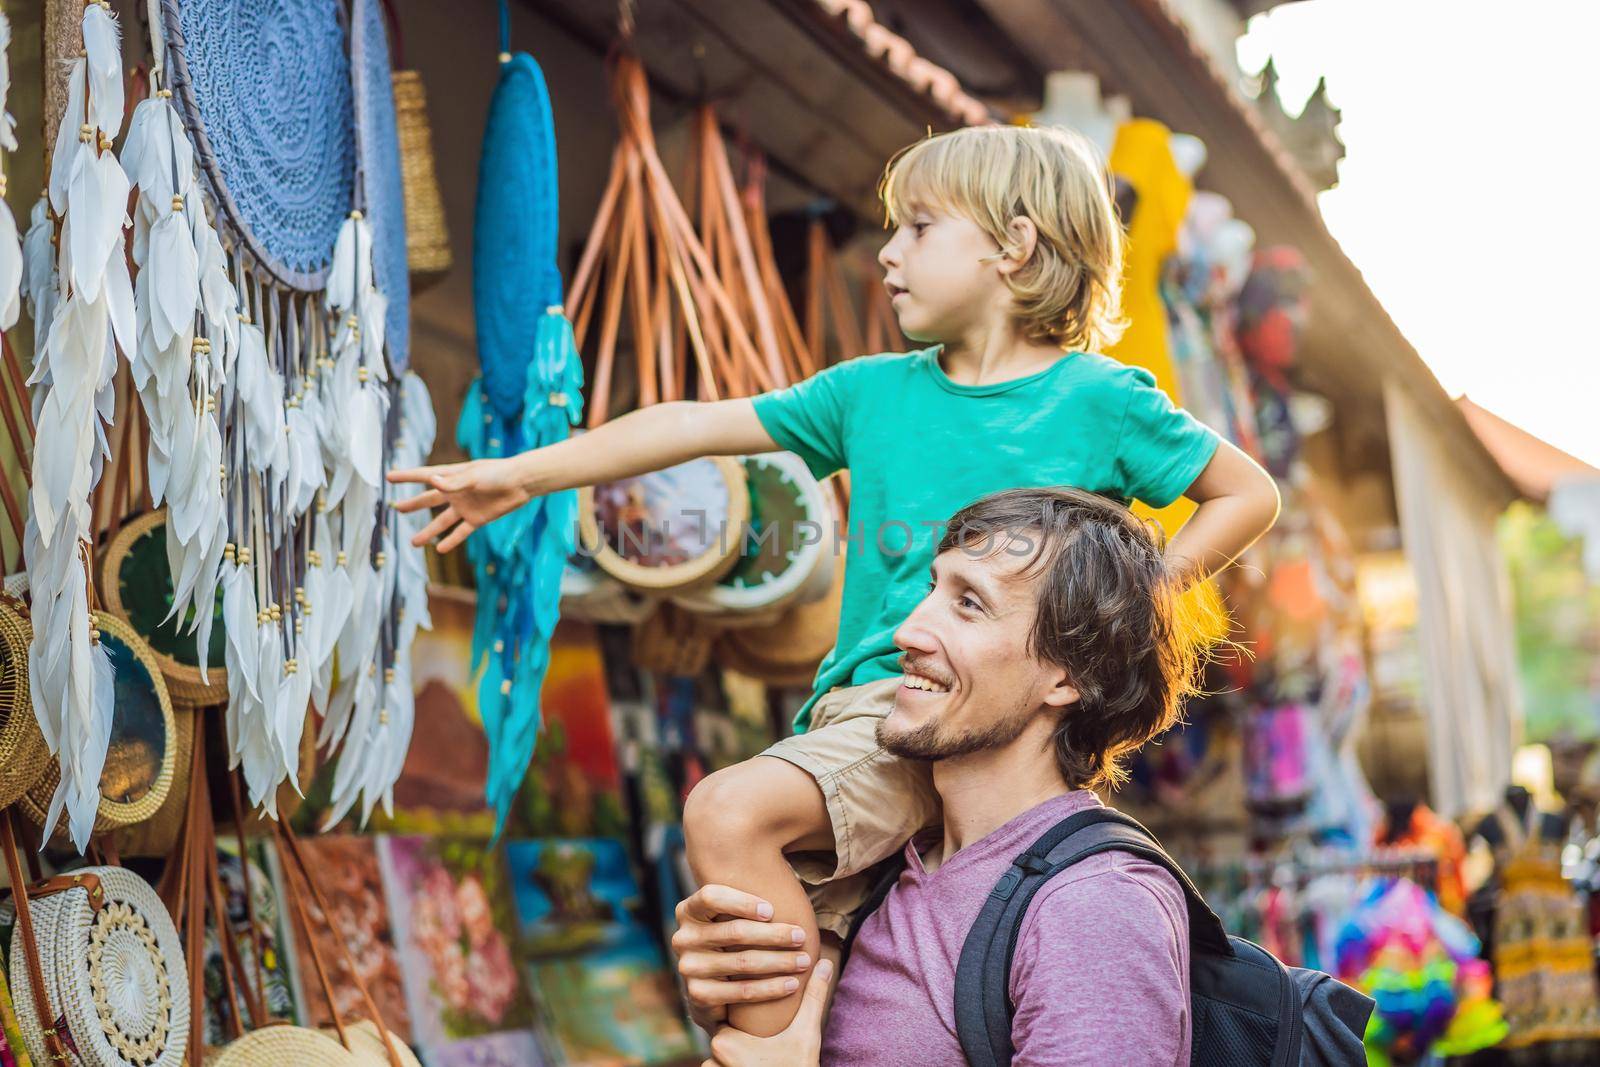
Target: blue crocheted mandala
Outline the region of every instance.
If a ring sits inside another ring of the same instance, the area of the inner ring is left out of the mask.
[[[380,0],[356,0],[352,22],[352,63],[355,80],[356,131],[362,178],[364,209],[374,229],[374,263],[377,285],[388,300],[385,337],[392,371],[401,373],[409,364],[409,274],[403,180],[391,75],[392,62]]]
[[[494,412],[507,421],[519,417],[536,328],[547,307],[562,303],[562,281],[556,265],[559,212],[555,134],[545,79],[535,60],[520,52],[504,64],[490,106],[480,161],[474,229],[473,280],[476,331],[485,387]]]
[[[321,0],[162,0],[174,94],[212,192],[230,224],[255,258],[284,285],[308,291],[323,288],[339,228],[352,206],[355,147],[350,70],[341,5]]]

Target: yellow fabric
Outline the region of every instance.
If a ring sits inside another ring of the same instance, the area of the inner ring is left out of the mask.
[[[1170,146],[1171,132],[1164,124],[1150,119],[1133,119],[1118,129],[1109,161],[1112,172],[1129,184],[1138,196],[1130,220],[1124,220],[1129,230],[1123,280],[1123,313],[1129,325],[1121,340],[1107,352],[1122,362],[1149,370],[1176,405],[1184,404],[1170,343],[1166,313],[1158,288],[1163,264],[1176,250],[1179,231],[1193,192],[1192,184],[1176,165]],[[1196,505],[1182,496],[1164,509],[1150,509],[1141,504],[1134,509],[1141,515],[1156,518],[1170,538],[1193,513]]]
[[[1179,232],[1193,194],[1193,185],[1177,166],[1170,147],[1172,132],[1163,124],[1153,119],[1133,119],[1118,128],[1108,163],[1112,172],[1130,185],[1137,195],[1131,219],[1127,220],[1128,242],[1124,265],[1122,309],[1128,324],[1124,335],[1106,353],[1125,363],[1149,370],[1176,406],[1184,404],[1172,352],[1165,306],[1160,295],[1160,279],[1165,262],[1177,249]],[[1213,582],[1205,582],[1184,593],[1184,610],[1189,620],[1210,640],[1219,640],[1228,633],[1227,611]],[[1135,514],[1158,521],[1169,539],[1193,516],[1197,505],[1182,495],[1165,507],[1153,509],[1142,502],[1134,503]]]

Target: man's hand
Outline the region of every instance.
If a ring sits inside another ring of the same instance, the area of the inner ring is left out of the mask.
[[[671,940],[693,1020],[709,1032],[726,1022],[728,1004],[777,1000],[799,989],[798,974],[811,964],[801,949],[805,935],[801,927],[771,922],[772,906],[756,897],[723,885],[705,885],[676,908],[678,927]]]
[[[430,488],[415,496],[395,503],[395,509],[404,514],[445,504],[446,508],[410,540],[413,546],[424,545],[441,534],[445,535],[437,546],[437,552],[445,553],[462,543],[474,530],[515,509],[530,499],[530,494],[519,481],[514,464],[509,458],[491,458],[451,464],[392,471],[387,475],[390,483],[421,483]]]
[[[832,960],[822,959],[813,971],[796,1017],[786,1030],[770,1038],[758,1038],[725,1026],[712,1037],[713,1059],[705,1062],[702,1067],[815,1067],[819,1064],[823,1025],[833,967]]]

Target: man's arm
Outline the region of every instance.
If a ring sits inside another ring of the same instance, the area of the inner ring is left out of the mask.
[[[1262,536],[1276,521],[1281,500],[1275,483],[1270,475],[1238,448],[1225,441],[1219,443],[1214,456],[1184,494],[1200,506],[1189,520],[1170,540],[1166,553],[1171,567],[1186,583],[1201,580],[1223,569]]]
[[[387,478],[393,483],[421,483],[427,490],[394,505],[402,514],[441,506],[445,509],[411,540],[420,546],[443,534],[437,550],[445,553],[466,539],[471,532],[538,496],[581,486],[592,485],[658,470],[706,455],[738,455],[771,451],[778,447],[756,415],[752,400],[745,398],[705,403],[673,402],[650,406],[621,416],[583,435],[509,457],[394,471]]]
[[[1040,891],[1021,930],[1011,976],[1011,992],[1016,1011],[1013,1020],[1014,1067],[1098,1067],[1106,1063],[1138,1064],[1142,1067],[1187,1067],[1189,1056],[1188,930],[1181,891],[1165,871],[1140,863],[1136,874],[1124,865],[1078,877],[1066,874]]]

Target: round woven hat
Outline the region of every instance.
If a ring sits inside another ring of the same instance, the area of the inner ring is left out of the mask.
[[[223,1047],[214,1058],[207,1057],[207,1067],[328,1067],[361,1067],[362,1062],[335,1039],[317,1030],[287,1025],[271,1025],[254,1030]]]
[[[166,547],[166,510],[162,509],[145,514],[123,526],[102,555],[100,589],[109,612],[128,621],[147,642],[162,672],[172,699],[195,708],[228,701],[221,605],[222,588],[219,582],[213,632],[208,651],[206,676],[200,674],[195,636],[179,625],[177,618],[163,622],[171,608],[174,591]]]
[[[376,1025],[370,1020],[362,1020],[353,1024],[346,1024],[346,1031],[350,1040],[350,1053],[362,1067],[391,1067],[383,1039]],[[403,1067],[422,1067],[410,1047],[391,1031],[390,1039]],[[337,1030],[325,1027],[323,1033],[337,1040]]]
[[[181,942],[165,907],[147,882],[121,867],[97,866],[73,873],[96,875],[102,897],[97,908],[86,888],[73,888],[41,898],[31,907],[36,917],[48,912],[48,931],[37,925],[41,968],[49,990],[51,1006],[63,1023],[81,1063],[89,1067],[184,1067],[189,1025],[189,991]],[[29,988],[26,1002],[16,1001],[19,1026],[36,1062],[49,1062]],[[18,934],[13,937],[13,951],[21,949]]]
[[[355,142],[351,76],[342,5],[318,0],[162,0],[173,94],[214,200],[253,258],[285,286],[305,291],[323,290],[339,229],[350,211],[354,181]]]
[[[37,782],[50,758],[32,708],[28,676],[28,648],[32,638],[31,624],[26,616],[12,603],[0,597],[0,808],[12,804]]]
[[[99,784],[101,792],[95,823],[96,833],[132,825],[154,816],[169,796],[174,778],[178,744],[174,710],[153,653],[128,623],[103,611],[95,616],[102,643],[108,646],[115,674],[115,702],[111,737]],[[17,801],[18,809],[36,825],[43,826],[60,777],[59,763],[49,758],[38,781]]]

